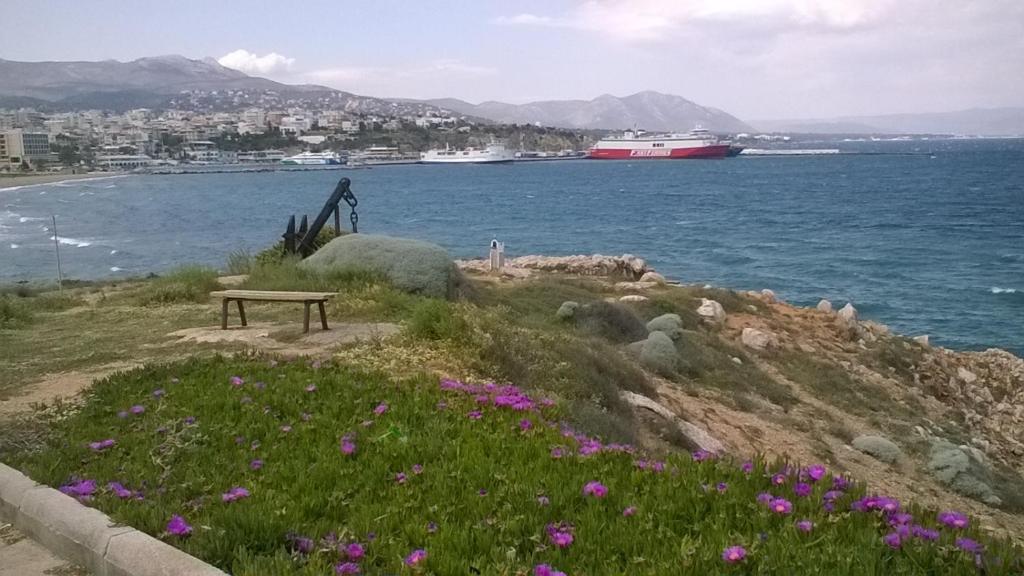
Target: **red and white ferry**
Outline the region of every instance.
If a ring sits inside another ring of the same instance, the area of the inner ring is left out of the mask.
[[[594,159],[673,159],[696,158],[724,158],[729,154],[730,145],[729,141],[722,141],[705,129],[697,128],[685,134],[647,134],[643,131],[634,130],[625,132],[622,136],[603,138],[589,149],[588,157]]]

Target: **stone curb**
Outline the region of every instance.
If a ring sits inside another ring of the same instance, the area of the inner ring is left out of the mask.
[[[0,463],[0,518],[9,522],[55,554],[90,570],[94,576],[227,576],[224,572],[182,551],[128,526],[120,526],[97,509],[86,507],[73,498],[51,488],[37,483],[16,470]]]

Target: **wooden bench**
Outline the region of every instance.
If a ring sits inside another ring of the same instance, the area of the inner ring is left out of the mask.
[[[242,327],[247,325],[243,301],[277,302],[302,302],[304,306],[304,333],[308,333],[310,322],[310,308],[315,302],[318,306],[323,331],[328,329],[325,308],[325,303],[336,293],[316,292],[296,292],[274,291],[240,290],[225,290],[211,292],[209,296],[222,299],[222,329],[227,329],[229,303],[232,301],[236,302]]]

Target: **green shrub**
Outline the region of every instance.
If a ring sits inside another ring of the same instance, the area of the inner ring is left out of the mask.
[[[446,301],[434,299],[426,299],[414,307],[407,328],[408,334],[421,339],[437,341],[442,340],[455,340],[466,337],[467,326],[453,310],[451,305]]]
[[[156,305],[193,302],[200,303],[208,301],[209,293],[222,287],[217,281],[218,272],[210,267],[191,265],[177,268],[166,275],[158,277],[152,281],[144,288],[139,296],[139,302],[144,305]]]
[[[672,376],[676,371],[678,364],[678,357],[676,348],[671,338],[663,332],[656,331],[651,333],[639,348],[639,361],[644,367],[658,374],[665,376]]]
[[[852,446],[862,452],[866,453],[883,462],[890,463],[894,463],[902,457],[902,452],[896,444],[884,437],[873,435],[862,435],[853,439]]]
[[[15,297],[4,294],[0,294],[0,329],[9,329],[21,327],[29,323],[32,319],[32,312],[24,302],[22,298]]]
[[[597,301],[580,307],[575,310],[574,317],[577,327],[590,335],[597,336],[616,343],[624,343],[636,341],[646,337],[647,329],[644,323],[633,310],[623,304],[603,301]]]
[[[677,314],[673,313],[667,313],[654,318],[646,324],[646,329],[652,332],[659,331],[664,333],[674,340],[679,339],[683,334],[681,317]]]
[[[254,258],[247,250],[239,249],[229,253],[227,259],[227,273],[233,275],[241,275],[250,273],[254,264]]]

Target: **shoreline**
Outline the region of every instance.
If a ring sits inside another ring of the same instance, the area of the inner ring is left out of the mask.
[[[80,180],[93,180],[124,177],[130,175],[127,173],[119,172],[115,173],[105,172],[100,173],[92,172],[93,173],[73,174],[58,174],[36,175],[12,176],[0,176],[0,191],[5,190],[19,189],[32,186],[55,184]]]

